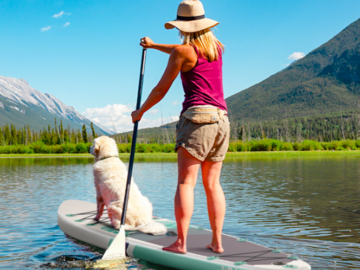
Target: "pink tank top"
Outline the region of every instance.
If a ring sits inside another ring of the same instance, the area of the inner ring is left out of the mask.
[[[220,51],[218,60],[210,62],[206,59],[201,56],[195,46],[193,46],[197,54],[197,63],[194,68],[187,72],[181,72],[181,78],[185,94],[185,99],[183,103],[183,107],[181,114],[186,111],[189,107],[201,105],[211,105],[223,110],[227,111],[226,103],[224,99],[222,79],[222,56]]]

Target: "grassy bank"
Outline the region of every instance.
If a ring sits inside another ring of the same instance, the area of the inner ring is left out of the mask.
[[[360,150],[349,150],[345,151],[270,151],[260,152],[262,151],[254,152],[227,152],[225,161],[234,161],[244,159],[269,159],[277,158],[275,159],[305,157],[311,158],[324,157],[331,157],[360,156]],[[0,159],[7,158],[93,158],[92,154],[86,153],[82,153],[74,154],[64,153],[62,154],[0,154]],[[177,153],[136,153],[135,158],[135,162],[176,162],[177,158]],[[130,154],[128,153],[120,153],[119,156],[124,162],[128,161]]]
[[[18,157],[25,158],[32,158],[30,157],[39,158],[50,158],[55,157],[53,158],[64,157],[82,157],[89,158],[93,157],[91,154],[87,153],[73,154],[69,153],[57,154],[51,153],[53,154],[43,154],[39,153],[41,154],[0,154],[0,158],[20,158]]]
[[[262,140],[257,140],[246,142],[241,141],[231,142],[228,149],[228,152],[233,153],[244,153],[263,152],[260,154],[264,156],[264,152],[271,153],[269,152],[299,153],[312,151],[329,152],[348,152],[360,150],[360,140],[349,140],[326,142],[322,142],[306,140],[299,142],[285,142],[277,140],[267,139]],[[67,155],[88,154],[92,143],[84,143],[72,144],[68,143],[59,145],[47,145],[40,141],[27,145],[14,145],[0,146],[0,155],[16,155],[21,154],[32,155],[36,154],[47,155]],[[136,153],[143,154],[152,154],[150,156],[168,154],[174,154],[175,144],[166,144],[162,145],[158,144],[136,144]],[[120,154],[126,154],[130,152],[131,148],[131,143],[126,144],[118,144],[118,149]]]

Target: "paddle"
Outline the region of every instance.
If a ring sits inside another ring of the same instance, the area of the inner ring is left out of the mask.
[[[140,121],[136,121],[134,125],[132,141],[128,173],[126,188],[123,206],[121,222],[120,229],[118,234],[111,243],[103,256],[103,260],[126,257],[125,244],[126,246],[125,233],[125,228],[124,230],[126,215],[127,207],[131,181],[133,164],[135,154],[136,138],[137,140],[138,122]],[[142,54],[141,66],[139,84],[137,101],[136,110],[140,109],[141,102],[141,98],[143,82],[145,67],[146,49],[144,47]]]

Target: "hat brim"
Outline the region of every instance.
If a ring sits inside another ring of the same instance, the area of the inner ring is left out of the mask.
[[[175,27],[184,32],[191,33],[200,31],[208,28],[212,28],[220,23],[216,21],[211,19],[205,18],[203,19],[190,21],[176,20],[168,22],[164,25],[166,29],[171,29],[175,28]]]

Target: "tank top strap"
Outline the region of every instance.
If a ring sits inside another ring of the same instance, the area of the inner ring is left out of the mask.
[[[199,58],[199,53],[197,48],[195,47],[197,46],[192,45],[194,44],[189,43],[194,49],[196,53],[198,58]]]

